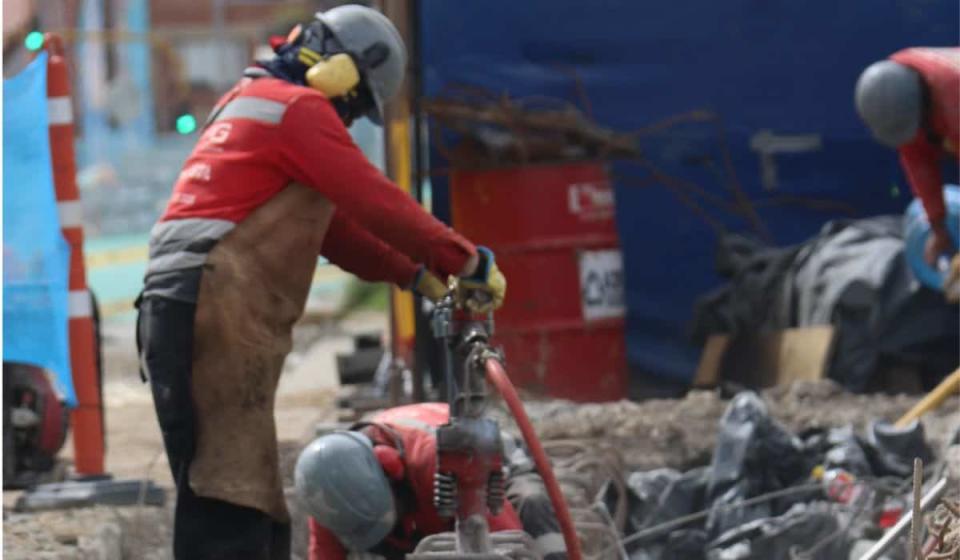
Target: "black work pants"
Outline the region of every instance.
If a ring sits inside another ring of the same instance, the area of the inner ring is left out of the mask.
[[[194,456],[196,442],[195,417],[191,388],[191,373],[194,317],[196,308],[194,304],[158,297],[147,297],[140,300],[137,327],[137,340],[141,372],[150,382],[159,423],[177,494],[175,510],[173,546],[175,560],[288,560],[290,556],[290,524],[277,522],[265,512],[219,500],[197,496],[189,486],[189,468]]]

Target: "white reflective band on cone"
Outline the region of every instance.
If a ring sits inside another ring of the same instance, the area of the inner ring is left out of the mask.
[[[68,316],[70,319],[79,318],[88,318],[92,317],[92,303],[90,293],[86,290],[70,290],[68,298]]]
[[[82,206],[78,199],[73,201],[68,201],[58,202],[58,210],[61,228],[81,227],[83,218]]]
[[[48,124],[52,126],[57,125],[64,125],[73,123],[72,107],[70,98],[66,96],[49,97],[47,106],[48,114]]]

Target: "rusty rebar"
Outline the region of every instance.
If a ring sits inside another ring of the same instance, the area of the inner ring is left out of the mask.
[[[918,560],[920,556],[920,550],[921,546],[920,539],[920,535],[922,524],[920,503],[922,498],[923,472],[923,460],[917,456],[914,460],[913,471],[913,512],[911,524],[910,547],[910,560]]]

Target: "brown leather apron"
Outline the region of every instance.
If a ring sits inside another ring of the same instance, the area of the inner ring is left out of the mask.
[[[284,360],[291,348],[292,327],[302,314],[322,243],[335,207],[314,190],[293,183],[236,226],[211,250],[202,273],[195,319],[192,390],[197,420],[197,448],[190,470],[190,486],[199,495],[261,510],[282,522],[289,519],[283,493],[274,416],[274,398]]]

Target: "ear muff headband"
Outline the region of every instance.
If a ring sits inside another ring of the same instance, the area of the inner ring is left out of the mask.
[[[298,60],[305,65],[309,67],[323,61],[323,57],[317,52],[306,47],[300,47],[298,54]]]

